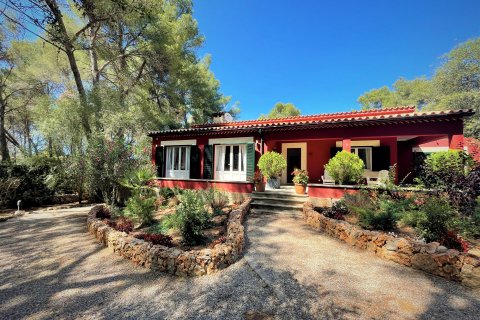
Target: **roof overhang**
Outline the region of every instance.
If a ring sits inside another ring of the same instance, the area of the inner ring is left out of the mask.
[[[276,121],[258,123],[240,122],[229,125],[222,124],[221,126],[210,125],[206,126],[197,126],[188,128],[149,132],[148,136],[165,136],[174,137],[178,136],[224,134],[246,133],[262,131],[264,132],[279,131],[302,130],[328,128],[348,127],[373,126],[389,124],[402,124],[462,121],[466,117],[471,117],[475,112],[471,109],[466,110],[457,110],[426,112],[417,112],[413,113],[384,115],[376,117],[368,116],[320,120],[300,120],[296,122]]]

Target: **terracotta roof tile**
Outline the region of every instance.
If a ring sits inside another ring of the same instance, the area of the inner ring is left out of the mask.
[[[450,116],[469,116],[474,113],[472,109],[467,109],[439,111],[416,112],[414,105],[403,107],[389,108],[377,110],[371,110],[312,115],[277,119],[255,120],[241,121],[200,125],[193,126],[190,128],[186,128],[160,131],[150,132],[149,135],[183,133],[192,132],[238,130],[282,127],[286,126],[293,127],[299,125],[309,124],[313,125],[316,124],[353,123],[358,122],[398,120],[418,120],[425,117],[432,118],[444,118]]]

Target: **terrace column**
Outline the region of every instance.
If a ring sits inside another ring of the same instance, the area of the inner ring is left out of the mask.
[[[464,144],[464,136],[461,134],[458,134],[454,135],[449,135],[449,149],[458,150],[463,150]]]
[[[351,152],[351,139],[343,139],[342,142],[342,150],[346,151]]]
[[[390,162],[392,167],[395,163],[396,165],[395,180],[395,184],[398,184],[399,180],[399,170],[398,165],[399,167],[398,160],[398,143],[397,139],[394,139],[393,143],[390,146]]]

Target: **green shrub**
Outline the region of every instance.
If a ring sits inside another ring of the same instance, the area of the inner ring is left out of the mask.
[[[286,160],[282,155],[274,151],[270,151],[263,154],[260,158],[258,162],[258,166],[264,177],[268,179],[275,178],[279,177],[285,169],[287,165]]]
[[[220,214],[222,213],[222,209],[228,205],[229,201],[228,195],[224,192],[218,190],[214,188],[209,188],[200,192],[201,195],[204,201],[207,206],[211,207],[214,214]]]
[[[419,210],[413,210],[405,213],[400,219],[403,224],[407,226],[411,226],[411,227],[415,228],[426,219],[426,216],[424,212]]]
[[[421,208],[421,210],[425,217],[417,222],[416,231],[427,241],[437,241],[447,234],[449,224],[453,217],[452,209],[449,204],[448,200],[442,197],[429,197]]]
[[[347,183],[355,183],[361,180],[363,176],[365,165],[361,159],[361,158],[354,154],[347,151],[342,151],[337,153],[334,157],[330,159],[328,163],[325,165],[325,169],[335,181],[339,181],[340,184]]]
[[[359,223],[361,226],[368,229],[381,230],[387,231],[388,230],[392,230],[396,227],[397,215],[397,206],[393,200],[381,199],[378,204],[378,207],[373,207],[357,208]]]
[[[159,196],[163,198],[165,200],[167,200],[171,198],[175,195],[174,191],[170,188],[166,187],[163,187],[158,190],[159,192]]]
[[[448,187],[448,185],[454,183],[460,177],[466,176],[474,163],[471,157],[462,151],[454,150],[449,150],[447,151],[442,151],[433,153],[427,156],[425,160],[422,168],[421,181],[429,188]]]
[[[202,230],[210,226],[211,226],[211,216],[205,209],[205,203],[202,197],[196,192],[192,190],[184,190],[182,194],[180,205],[177,205],[175,214],[166,217],[163,223],[165,227],[169,229],[172,228],[177,229],[181,232],[184,243],[191,245],[197,244],[203,240]]]
[[[155,210],[155,205],[156,197],[148,197],[139,193],[135,193],[132,197],[129,198],[126,204],[125,213],[129,216],[133,217],[142,225],[150,225],[153,221],[153,214]]]

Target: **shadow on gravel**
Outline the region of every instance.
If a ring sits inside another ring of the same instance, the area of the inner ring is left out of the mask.
[[[285,252],[285,246],[295,245],[299,237],[320,237],[319,233],[304,225],[302,217],[295,217],[281,223],[274,223],[282,217],[274,213],[266,215],[248,215],[246,226],[247,249],[244,256],[253,269],[271,289],[280,302],[278,314],[285,318],[318,319],[356,319],[360,318],[403,319],[477,319],[480,308],[480,295],[456,283],[409,268],[385,263],[375,268],[385,271],[382,273],[386,280],[392,275],[401,279],[409,279],[408,284],[429,282],[431,288],[424,290],[429,294],[424,298],[428,305],[420,305],[422,312],[415,306],[408,303],[408,299],[395,298],[408,294],[410,289],[406,287],[382,288],[393,294],[382,296],[371,296],[367,293],[359,290],[358,283],[352,283],[348,270],[338,268],[334,265],[329,268],[321,267],[313,278],[307,279],[299,266],[309,257],[301,256],[304,252],[291,254],[299,254],[295,259],[279,256],[279,252]],[[294,228],[285,222],[302,224]],[[286,233],[290,236],[279,239],[281,235]],[[374,286],[379,285],[366,282],[366,286]],[[297,269],[287,263],[296,263]],[[342,243],[348,250],[352,249],[347,245]],[[282,243],[286,239],[293,242]],[[379,259],[372,254],[371,259]],[[399,295],[394,294],[396,290],[400,291]],[[330,254],[334,255],[337,253],[331,250]]]
[[[143,318],[166,319],[243,319],[246,314],[273,314],[276,305],[269,289],[261,286],[253,272],[249,272],[244,260],[215,275],[196,278],[178,278],[134,266],[129,261],[117,256],[94,241],[86,232],[86,213],[65,215],[40,215],[36,217],[26,217],[12,223],[8,222],[0,226],[0,319],[100,318],[111,319],[138,319]]]

